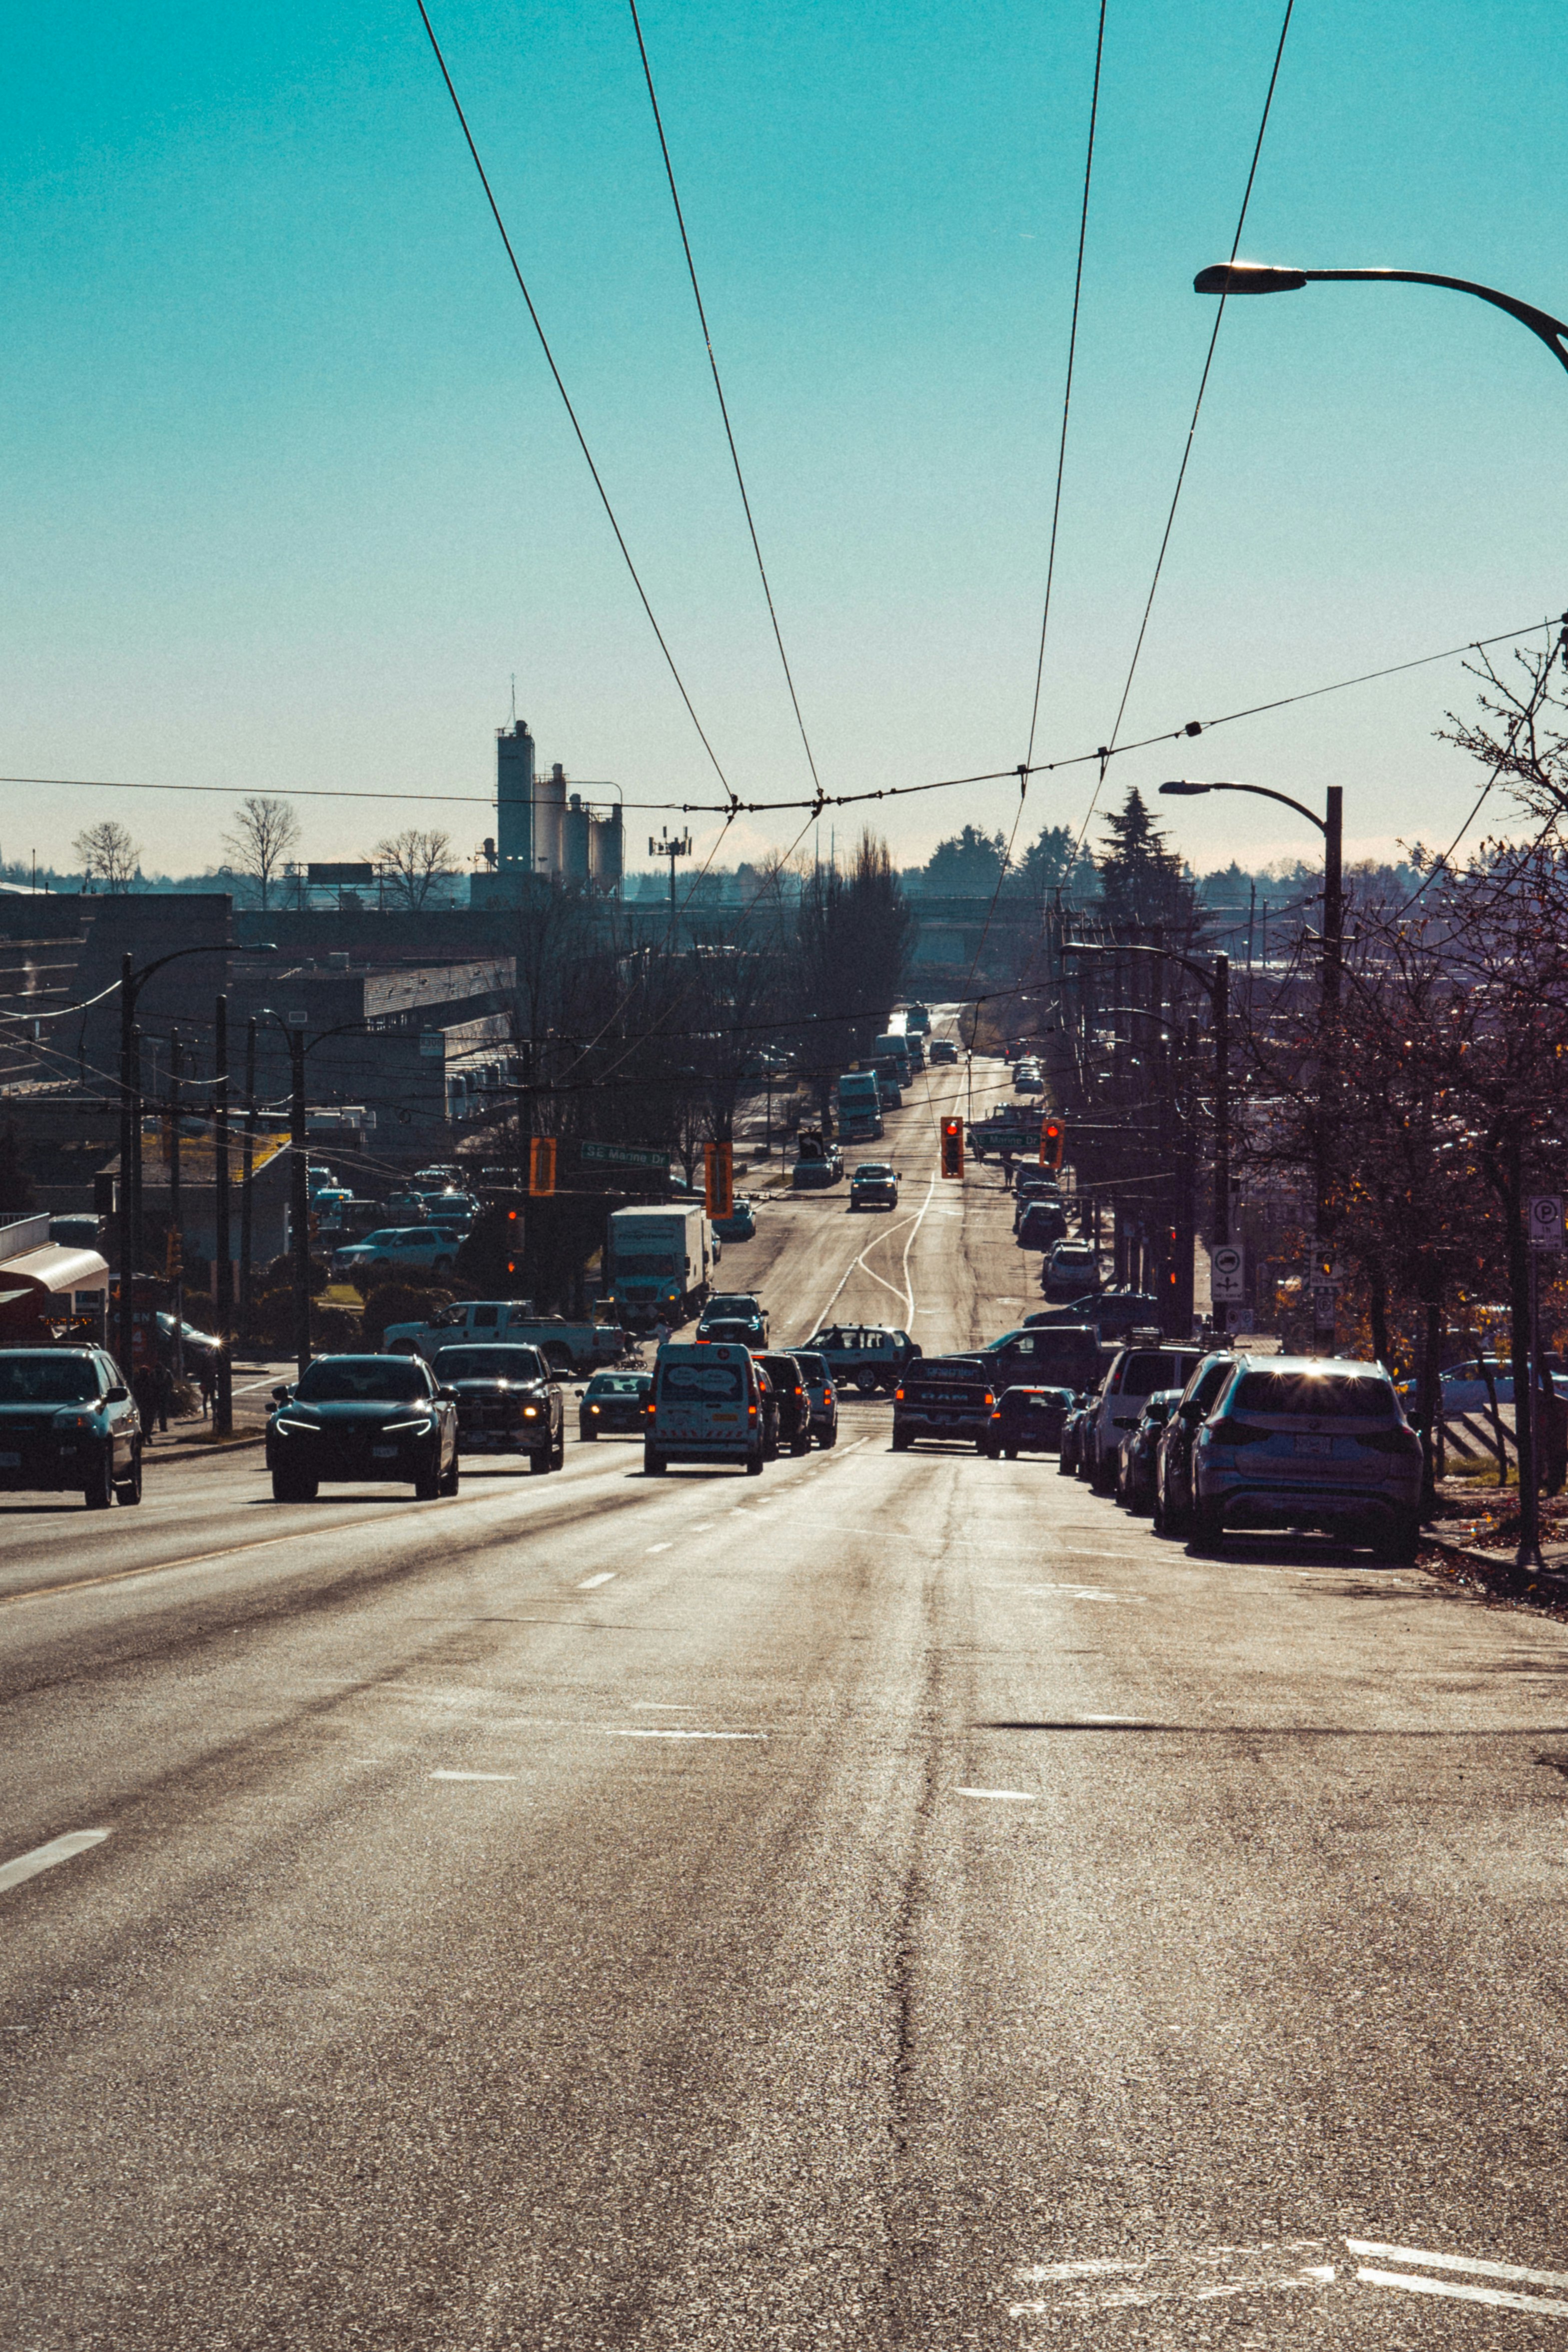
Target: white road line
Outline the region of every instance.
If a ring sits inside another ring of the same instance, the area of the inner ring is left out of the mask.
[[[673,1548],[671,1542],[662,1542],[647,1548],[646,1555],[650,1557],[665,1552]]]
[[[1362,2267],[1354,2274],[1359,2282],[1399,2288],[1415,2293],[1541,2315],[1568,2315],[1568,2301],[1525,2295],[1410,2273],[1394,2273]]]
[[[435,1769],[427,1776],[436,1780],[467,1782],[513,1782],[518,1777],[513,1773],[473,1771],[446,1769]]]
[[[1568,2289],[1568,2274],[1429,2251],[1411,2249],[1373,2242],[1364,2242],[1348,2238],[1344,2242],[1348,2251],[1357,2255],[1468,2273],[1486,2277]]]
[[[581,1581],[576,1588],[581,1591],[592,1590],[614,1580],[616,1571],[600,1571]]]
[[[688,1728],[639,1727],[607,1727],[606,1736],[626,1738],[689,1741],[737,1741],[765,1742],[767,1735],[754,1731],[727,1731]]]
[[[977,1799],[1008,1801],[1036,1801],[1034,1793],[1000,1789],[992,1789],[961,1785],[954,1790],[957,1794]]]
[[[5,1892],[41,1873],[107,1840],[111,1832],[102,1829],[91,1829],[65,1834],[10,1862],[0,1868],[0,1893]]]

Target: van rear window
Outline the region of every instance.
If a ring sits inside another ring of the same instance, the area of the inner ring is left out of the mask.
[[[1161,1390],[1184,1381],[1196,1360],[1193,1357],[1182,1358],[1166,1351],[1139,1349],[1129,1356],[1121,1382],[1121,1393],[1130,1397],[1147,1397]]]
[[[663,1364],[659,1370],[659,1397],[662,1401],[710,1403],[738,1401],[742,1396],[744,1375],[740,1366],[721,1363],[702,1364],[679,1362]]]
[[[1337,1417],[1384,1420],[1392,1418],[1396,1409],[1392,1383],[1382,1378],[1255,1371],[1244,1374],[1228,1400],[1226,1411],[1259,1413],[1282,1417]]]

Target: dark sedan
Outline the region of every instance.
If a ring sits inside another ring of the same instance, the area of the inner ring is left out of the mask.
[[[653,1378],[648,1373],[602,1371],[592,1378],[579,1401],[579,1433],[581,1440],[587,1443],[610,1434],[644,1435],[647,1402]]]
[[[1058,1452],[1063,1425],[1074,1403],[1074,1392],[1067,1388],[1013,1386],[1003,1391],[992,1413],[985,1450],[990,1458],[1016,1459],[1021,1452]]]
[[[421,1501],[458,1493],[459,1472],[457,1403],[439,1391],[429,1367],[420,1359],[404,1356],[342,1355],[318,1358],[297,1382],[274,1390],[275,1408],[267,1426],[266,1453],[275,1501],[313,1501],[321,1482],[409,1482]]]
[[[543,1475],[564,1466],[564,1392],[548,1360],[540,1349],[520,1343],[446,1346],[436,1354],[433,1369],[439,1390],[452,1392],[457,1406],[459,1453],[526,1455],[531,1474]]]
[[[117,1363],[100,1349],[0,1349],[0,1490],[78,1491],[89,1508],[105,1508],[115,1496],[123,1504],[136,1505],[142,1498],[142,1444],[139,1417]]]
[[[1119,1447],[1114,1495],[1119,1505],[1139,1517],[1151,1513],[1153,1507],[1156,1454],[1161,1435],[1180,1400],[1182,1391],[1173,1389],[1155,1392],[1149,1397],[1136,1423],[1123,1437]]]

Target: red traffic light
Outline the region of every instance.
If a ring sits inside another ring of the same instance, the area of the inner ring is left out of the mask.
[[[955,1117],[942,1121],[941,1137],[941,1174],[945,1179],[962,1179],[964,1172],[964,1136],[963,1121]]]
[[[1065,1132],[1060,1121],[1054,1119],[1043,1119],[1040,1131],[1039,1164],[1058,1170],[1061,1168],[1065,1140]]]

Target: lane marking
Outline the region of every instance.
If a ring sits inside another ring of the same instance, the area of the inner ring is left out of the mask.
[[[0,1893],[5,1892],[39,1874],[106,1841],[112,1832],[102,1829],[91,1829],[64,1834],[0,1867]]]
[[[512,1782],[519,1776],[510,1773],[443,1769],[431,1770],[428,1777],[434,1780],[466,1782]]]
[[[1422,2294],[1533,2314],[1568,2315],[1568,2301],[1532,2296],[1418,2275],[1359,2267],[1355,2274],[1358,2281]]]
[[[666,1541],[647,1548],[646,1556],[651,1557],[665,1552],[673,1548],[672,1543]]]
[[[616,1572],[613,1571],[600,1571],[581,1581],[576,1589],[580,1591],[585,1591],[596,1588],[613,1580]]]
[[[1357,2255],[1469,2273],[1486,2277],[1568,2289],[1568,2274],[1446,2253],[1347,2238],[1344,2242],[1349,2252]]]
[[[647,1739],[766,1742],[768,1735],[756,1731],[730,1731],[690,1728],[641,1727],[605,1727],[605,1736],[626,1738]]]
[[[633,1711],[688,1712],[692,1711],[690,1703],[664,1703],[637,1702],[633,1704]]]
[[[955,1793],[975,1799],[1008,1801],[1037,1801],[1034,1793],[1010,1790],[960,1786],[955,1790]]]

